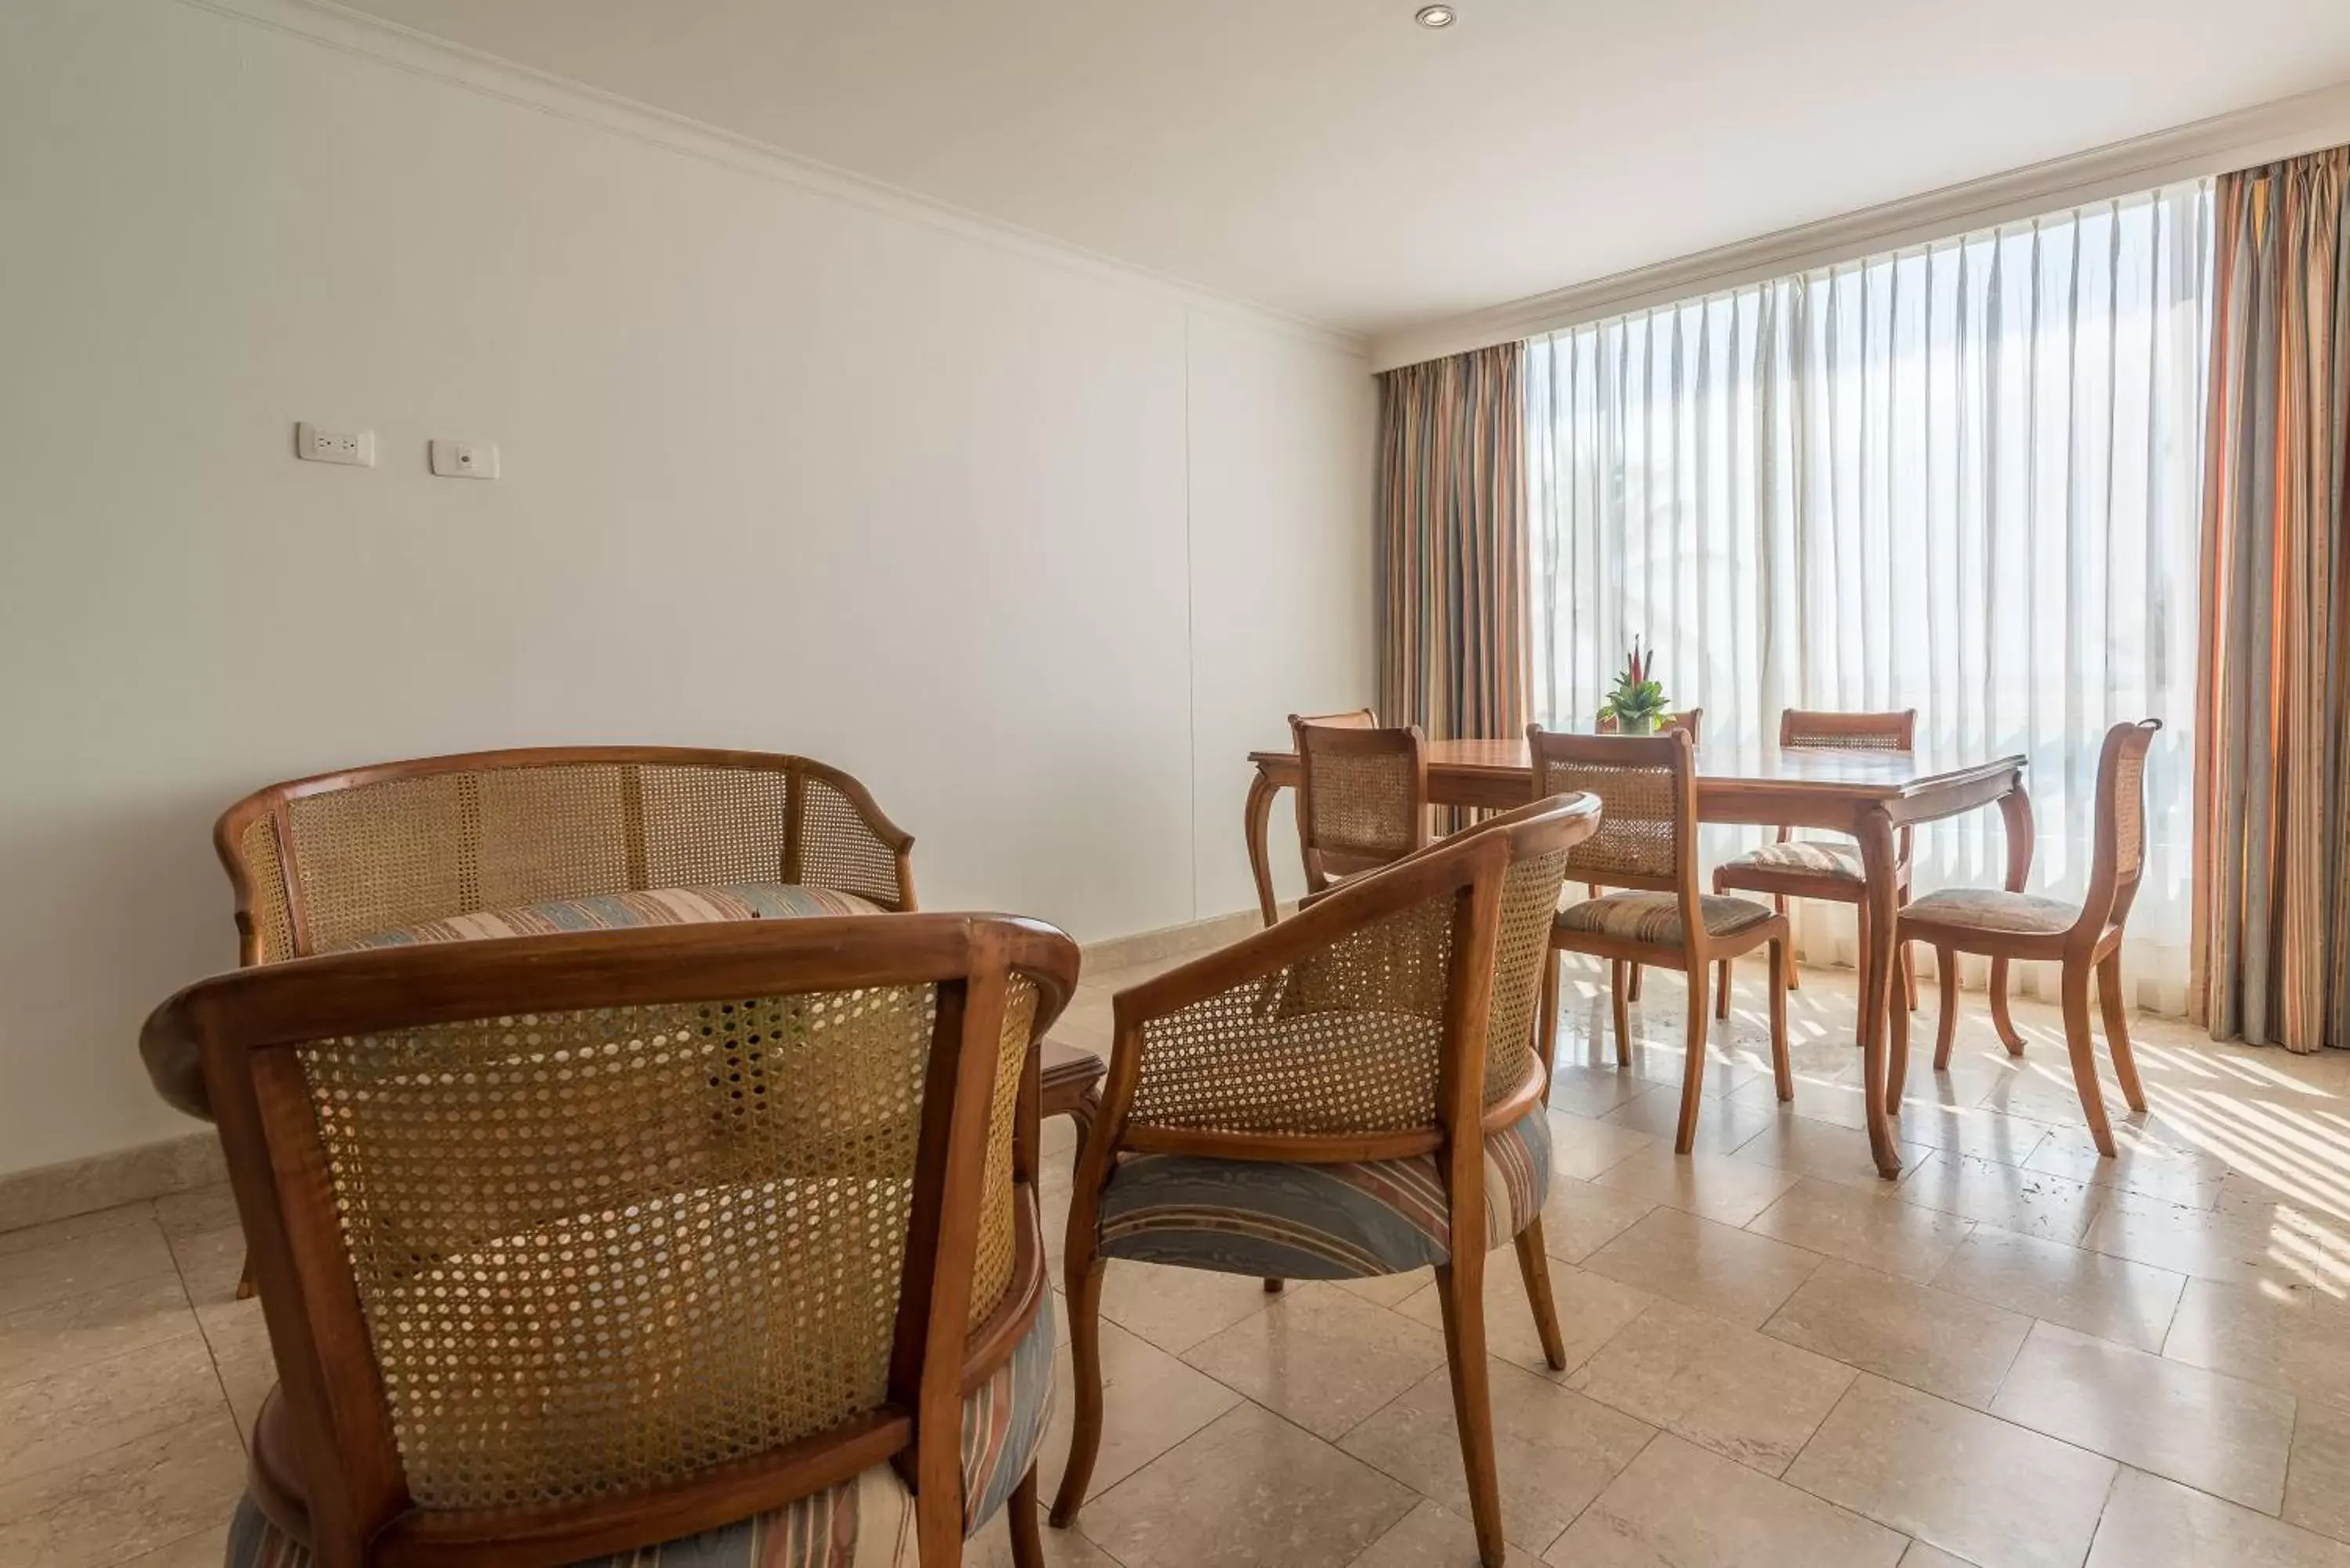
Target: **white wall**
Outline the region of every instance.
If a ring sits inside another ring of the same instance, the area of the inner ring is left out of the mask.
[[[234,963],[228,893],[207,837],[218,809],[258,784],[344,763],[508,743],[639,741],[804,751],[851,769],[912,833],[924,903],[1033,912],[1092,940],[1250,905],[1240,821],[1246,748],[1280,741],[1286,711],[1362,702],[1372,690],[1370,380],[1356,348],[788,166],[567,92],[263,0],[243,17],[171,0],[12,0],[0,9],[0,1172],[58,1161],[183,1130],[147,1087],[133,1044],[143,1012],[182,981]],[[294,462],[291,423],[300,418],[377,432],[372,471]],[[423,446],[433,434],[497,441],[505,477],[484,484],[428,477]]]

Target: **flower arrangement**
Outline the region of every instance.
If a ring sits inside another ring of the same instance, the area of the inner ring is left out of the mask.
[[[1627,656],[1627,663],[1600,711],[1602,718],[1612,718],[1617,732],[1626,734],[1648,734],[1654,733],[1660,719],[1667,717],[1666,701],[1660,682],[1654,678],[1654,654],[1636,638]]]

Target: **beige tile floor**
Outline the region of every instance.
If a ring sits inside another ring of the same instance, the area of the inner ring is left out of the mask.
[[[1672,975],[1651,974],[1632,1065],[1615,1067],[1595,972],[1573,968],[1554,1115],[1558,1158],[1546,1226],[1571,1367],[1544,1367],[1514,1268],[1489,1276],[1495,1420],[1512,1560],[1590,1566],[1982,1568],[2350,1567],[2350,1054],[2311,1058],[2214,1046],[2181,1024],[2139,1020],[2140,1057],[2155,1110],[2123,1128],[2124,1158],[2098,1160],[2082,1126],[2051,1008],[2020,1003],[2029,1054],[2008,1058],[1969,995],[1959,1058],[1946,1075],[1918,1073],[1899,1127],[1909,1164],[1898,1184],[1872,1175],[1860,1123],[1850,974],[1811,971],[1791,1010],[1801,1091],[1792,1114],[1772,1099],[1755,971],[1710,1064],[1700,1153],[1670,1155],[1683,992]],[[1426,1276],[1297,1286],[1269,1299],[1256,1282],[1114,1263],[1106,1294],[1108,1430],[1080,1531],[1045,1533],[1058,1568],[1397,1567],[1474,1562],[1434,1301]],[[240,1438],[273,1374],[257,1308],[231,1299],[241,1244],[226,1194],[212,1189],[0,1235],[0,1566],[215,1564],[244,1463]],[[1110,993],[1137,970],[1091,977],[1057,1033],[1105,1045]],[[1048,1226],[1066,1208],[1067,1139],[1055,1135]],[[1000,1522],[970,1555],[985,1568],[1009,1564]],[[1049,1488],[1066,1446],[1066,1399],[1044,1460]]]

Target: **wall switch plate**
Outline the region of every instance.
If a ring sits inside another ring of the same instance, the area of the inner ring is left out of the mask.
[[[499,478],[499,454],[495,443],[441,439],[433,439],[430,444],[430,470],[436,476],[492,480]]]
[[[302,460],[359,466],[373,466],[375,459],[375,442],[372,431],[349,432],[335,431],[304,421],[296,426],[296,456]]]

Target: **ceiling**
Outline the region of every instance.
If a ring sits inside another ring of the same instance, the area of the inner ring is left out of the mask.
[[[2350,78],[2350,4],[2343,0],[1459,0],[1460,23],[1440,33],[1415,25],[1413,0],[346,0],[360,10],[1182,280],[1364,336],[1522,297]]]

